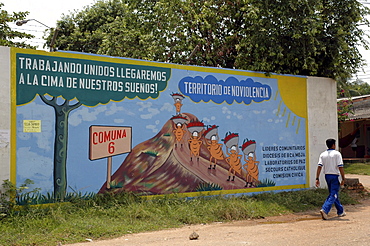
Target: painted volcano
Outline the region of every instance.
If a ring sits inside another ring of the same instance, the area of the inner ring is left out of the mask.
[[[209,169],[210,163],[210,154],[207,148],[207,140],[202,137],[197,140],[199,144],[199,156],[191,156],[190,146],[195,146],[192,144],[191,133],[186,129],[182,142],[182,147],[178,144],[175,148],[174,123],[170,118],[165,124],[156,136],[135,146],[112,176],[111,188],[116,192],[129,191],[144,195],[149,195],[192,192],[199,191],[199,187],[205,184],[219,187],[224,190],[237,189],[242,189],[245,185],[245,172],[240,175],[236,176],[234,181],[227,181],[228,177],[229,164],[224,160],[218,160],[217,165],[215,169]],[[183,113],[191,121],[199,121],[194,115],[187,113]],[[103,184],[99,192],[100,193],[107,191],[106,184]]]

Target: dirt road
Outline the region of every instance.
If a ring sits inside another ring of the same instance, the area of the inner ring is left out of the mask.
[[[176,229],[126,235],[117,239],[73,244],[73,246],[121,246],[130,245],[161,246],[195,246],[200,245],[204,246],[253,245],[285,245],[348,245],[355,246],[370,245],[370,198],[361,204],[345,206],[347,217],[337,218],[335,212],[334,208],[329,215],[329,220],[323,221],[318,211],[312,211],[308,212],[274,217],[270,217],[263,219],[242,221],[227,223],[217,223],[202,225],[194,225]],[[361,183],[370,191],[370,176],[354,175],[346,175],[347,178],[358,177]],[[200,237],[196,240],[189,240],[189,235],[195,231]]]

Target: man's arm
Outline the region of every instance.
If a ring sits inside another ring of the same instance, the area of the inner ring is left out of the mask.
[[[339,169],[342,179],[341,184],[343,187],[345,180],[344,167],[339,167]]]
[[[342,156],[343,155],[339,154],[338,166],[340,174],[341,174],[342,180],[340,185],[343,186],[345,181],[344,166]]]
[[[318,166],[317,168],[316,177],[316,187],[319,187],[320,185],[319,177],[321,172],[322,166]]]

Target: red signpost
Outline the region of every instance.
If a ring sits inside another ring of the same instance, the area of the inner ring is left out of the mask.
[[[112,156],[127,153],[131,151],[132,137],[132,127],[104,126],[100,126],[92,125],[90,127],[90,131],[89,138],[90,136],[89,145],[89,160],[95,160],[100,159],[108,157],[107,162],[107,187],[109,190],[111,181],[112,163]]]

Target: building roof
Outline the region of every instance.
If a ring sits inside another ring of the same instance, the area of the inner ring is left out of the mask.
[[[362,119],[366,119],[369,118],[370,120],[370,95],[365,95],[361,96],[353,97],[351,99],[353,103],[353,108],[354,114],[350,114],[349,117],[350,120]],[[337,101],[348,100],[350,99],[348,98],[339,98],[341,99],[337,99]]]

